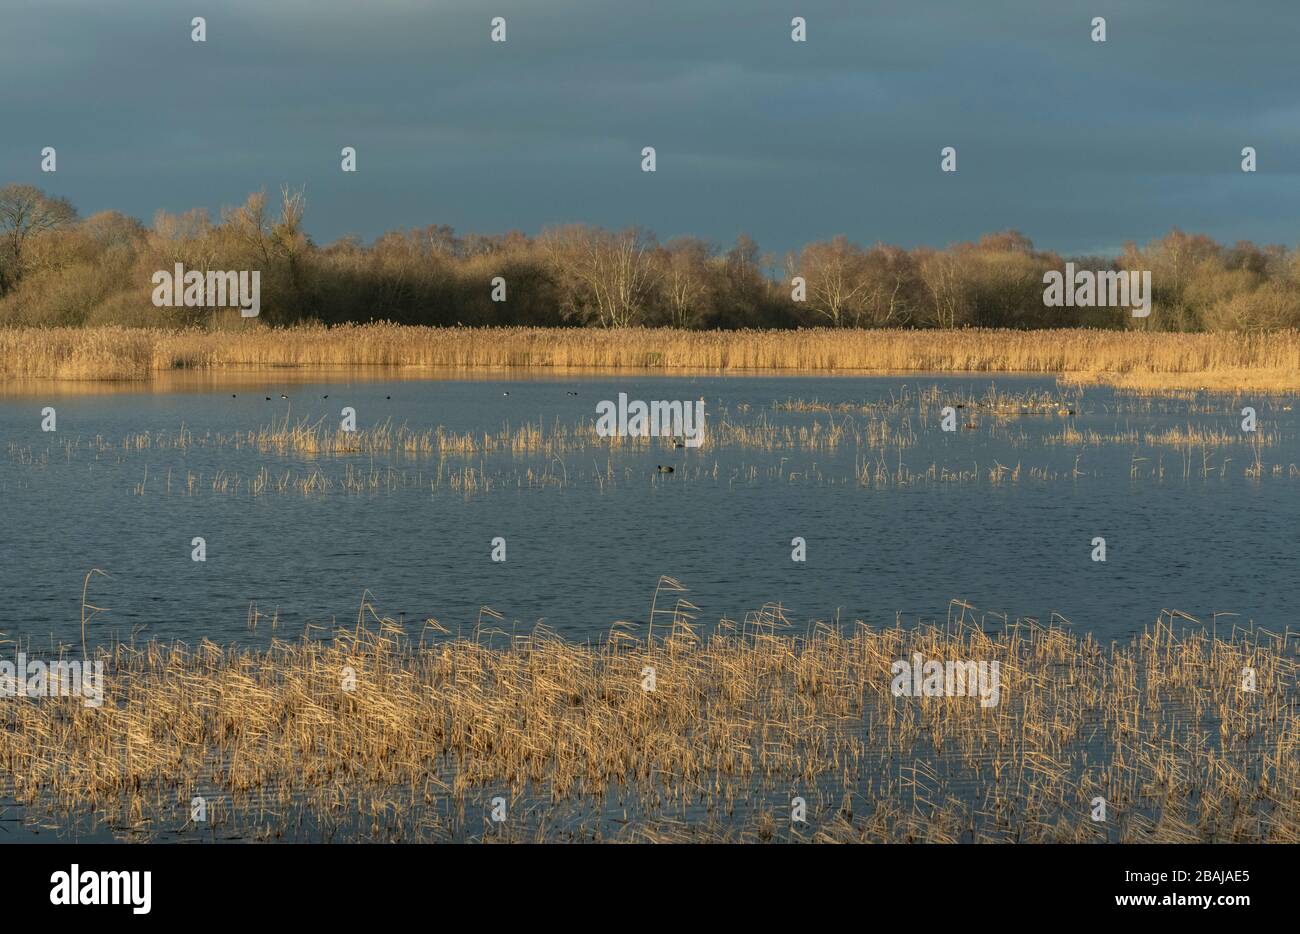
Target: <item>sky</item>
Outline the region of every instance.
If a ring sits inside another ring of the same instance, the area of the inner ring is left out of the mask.
[[[1295,244],[1300,209],[1300,97],[1296,95],[1300,7],[1294,0],[1234,4],[1196,0],[843,0],[439,0],[4,0],[0,5],[0,183],[28,182],[71,200],[83,216],[112,208],[150,222],[156,211],[237,205],[253,190],[305,187],[307,230],[319,244],[350,234],[368,242],[384,231],[444,223],[463,233],[526,232],[578,220],[613,228],[642,225],[663,240],[689,233],[725,246],[743,231],[774,255],[841,233],[858,242],[940,247],[996,230],[1019,229],[1040,247],[1074,255],[1116,252],[1126,240],[1145,242],[1177,227],[1228,241]],[[343,146],[357,149],[357,173],[339,170]],[[1241,172],[1242,147],[1256,147],[1258,172]],[[957,149],[957,172],[940,172],[941,149]],[[40,172],[40,152],[56,148],[57,172]],[[206,17],[207,42],[191,41],[193,16]],[[494,16],[506,18],[506,43],[489,40]],[[790,41],[794,16],[807,22],[807,42]],[[641,171],[644,146],[656,147],[656,172]],[[1106,18],[1106,42],[1090,38],[1097,15]]]

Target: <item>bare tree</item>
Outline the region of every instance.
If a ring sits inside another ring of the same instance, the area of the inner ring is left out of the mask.
[[[237,208],[224,212],[224,225],[244,248],[257,256],[260,261],[269,267],[271,256],[271,226],[267,216],[267,200],[265,191],[261,191],[249,195],[245,203]]]
[[[304,267],[305,256],[311,245],[310,241],[303,230],[303,218],[305,211],[305,192],[301,189],[294,193],[286,185],[281,192],[281,218],[271,229],[272,250],[287,266],[289,281],[297,312],[301,313],[307,300]]]
[[[874,326],[896,326],[909,323],[913,317],[915,304],[916,262],[907,251],[895,246],[879,243],[865,255],[871,284],[866,301],[868,315]]]
[[[966,323],[967,298],[963,290],[959,260],[950,252],[925,251],[920,261],[920,278],[931,299],[930,320],[925,322],[943,328],[953,328]]]
[[[595,322],[604,327],[625,327],[638,322],[660,274],[652,258],[654,243],[648,234],[635,227],[616,234],[597,228],[571,225],[546,232],[542,238],[543,251],[552,267],[566,287],[564,301],[566,314]]]
[[[842,234],[828,242],[809,243],[800,254],[798,267],[806,282],[809,305],[812,309],[829,320],[833,326],[857,325],[865,309],[865,302],[870,286],[861,249],[847,240]]]
[[[104,211],[87,218],[81,225],[82,231],[92,240],[106,249],[133,249],[142,243],[147,237],[147,230],[140,221],[115,211]]]
[[[653,237],[641,228],[633,227],[608,238],[606,248],[607,259],[604,265],[609,284],[609,315],[612,326],[625,327],[637,322],[642,314],[659,276],[659,271],[651,260],[654,247]]]
[[[668,303],[671,323],[674,327],[686,328],[694,323],[707,299],[710,249],[705,241],[692,237],[682,237],[669,242],[661,252],[661,276]]]
[[[59,229],[74,222],[78,214],[67,199],[48,196],[38,188],[28,185],[11,184],[0,189],[0,240],[3,244],[4,253],[0,260],[0,294],[4,294],[22,277],[24,270],[24,250],[31,239],[44,233]]]

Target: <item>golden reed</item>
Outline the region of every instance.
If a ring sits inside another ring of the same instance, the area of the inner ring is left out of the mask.
[[[509,839],[785,839],[890,842],[1130,841],[1135,842],[1300,842],[1300,717],[1295,704],[1296,636],[1200,622],[1170,610],[1125,642],[1102,643],[1059,622],[1007,621],[954,600],[947,620],[915,628],[817,625],[795,632],[778,604],[697,635],[690,604],[650,609],[656,626],[620,624],[605,642],[574,644],[540,627],[527,634],[450,633],[432,619],[408,629],[363,601],[357,621],[324,640],[276,641],[268,648],[148,643],[90,650],[108,672],[103,706],[92,710],[76,697],[0,702],[0,781],[31,818],[65,827],[83,817],[134,836],[177,830],[266,839],[298,834],[372,840]],[[892,683],[896,662],[916,657],[997,663],[998,703],[971,696],[897,696]],[[483,815],[497,797],[509,804],[511,819],[495,830]],[[190,821],[193,794],[212,802],[204,827]],[[807,802],[807,823],[790,820],[795,796]],[[682,591],[679,583],[663,578],[655,601]],[[266,617],[250,609],[250,628]],[[351,813],[350,827],[330,824]],[[490,625],[502,617],[484,607]]]
[[[667,329],[438,328],[381,323],[330,327],[269,328],[256,326],[243,330],[96,328],[0,329],[0,379],[141,380],[165,371],[370,366],[420,368],[510,368],[648,369],[665,371],[863,373],[918,372],[1054,374],[1076,382],[1107,382],[1137,390],[1201,389],[1288,392],[1300,389],[1300,331],[1185,333],[1075,329],[1030,331],[975,329],[938,331],[805,329],[795,330],[686,331]]]

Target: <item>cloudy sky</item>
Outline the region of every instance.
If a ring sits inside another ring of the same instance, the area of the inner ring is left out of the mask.
[[[647,226],[663,239],[690,232],[724,244],[744,230],[774,253],[841,232],[858,241],[940,245],[1014,227],[1043,247],[1073,253],[1112,251],[1129,238],[1144,241],[1177,226],[1228,241],[1298,242],[1300,146],[1300,6],[1293,0],[1239,4],[1193,0],[778,0],[5,0],[0,15],[0,182],[29,182],[70,198],[84,215],[113,207],[148,221],[156,211],[233,205],[254,189],[306,186],[308,229],[318,242],[440,222],[465,232],[538,231],[568,221]],[[38,171],[43,146],[57,147],[57,174]],[[358,149],[358,173],[340,172],[340,148]],[[940,173],[940,149],[958,149],[958,173]],[[1258,149],[1259,172],[1241,173],[1241,148]],[[506,17],[508,42],[491,43],[489,20]],[[643,146],[657,149],[657,173],[639,171]],[[192,43],[190,19],[207,19],[207,43]],[[808,42],[789,39],[793,16],[807,19]],[[1108,21],[1105,44],[1089,39],[1095,15]]]

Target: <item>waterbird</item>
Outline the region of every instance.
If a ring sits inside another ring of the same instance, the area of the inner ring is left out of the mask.
[[[272,401],[270,396],[266,396],[265,399],[267,401]]]
[[[664,473],[674,473],[676,469],[672,466],[657,465],[657,472]]]
[[[386,400],[391,400],[391,395],[386,395]]]
[[[289,397],[285,394],[281,393],[280,396],[281,399],[288,399]]]

